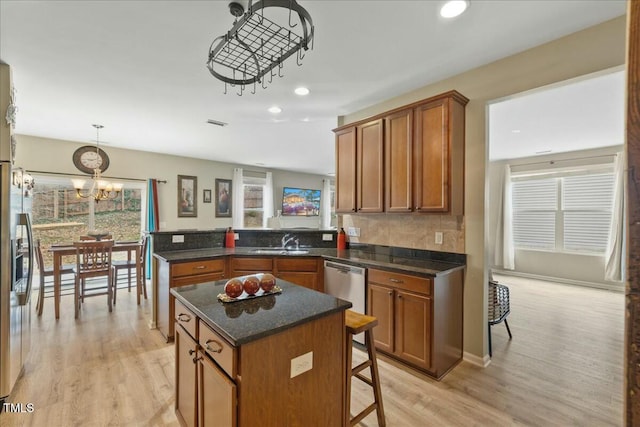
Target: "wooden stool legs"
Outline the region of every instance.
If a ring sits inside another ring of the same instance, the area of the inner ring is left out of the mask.
[[[347,368],[350,372],[347,380],[346,397],[346,426],[353,426],[357,424],[368,415],[376,409],[378,424],[381,427],[386,427],[381,391],[373,333],[373,328],[377,323],[377,319],[370,318],[374,320],[364,325],[360,324],[360,328],[355,329],[349,326],[353,315],[347,314],[347,332],[346,336],[347,342]],[[372,387],[374,396],[374,402],[354,417],[351,418],[350,408],[351,392],[351,377],[355,377]],[[364,331],[365,337],[365,345],[368,355],[368,360],[352,368],[352,346],[353,334]],[[367,368],[370,369],[371,380],[359,373]],[[364,315],[355,314],[363,317]]]

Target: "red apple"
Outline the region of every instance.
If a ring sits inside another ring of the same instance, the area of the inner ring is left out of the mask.
[[[244,291],[249,295],[254,295],[260,288],[260,283],[257,277],[253,276],[247,276],[242,283]]]
[[[276,279],[275,278],[272,274],[267,273],[262,275],[260,279],[260,287],[262,288],[264,292],[270,292],[274,287],[276,283]]]
[[[238,279],[233,278],[227,281],[224,288],[226,295],[232,298],[237,298],[242,294],[243,290],[243,283]]]

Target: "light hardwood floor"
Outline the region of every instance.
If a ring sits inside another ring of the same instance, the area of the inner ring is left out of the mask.
[[[486,369],[463,361],[440,382],[410,370],[383,356],[378,357],[387,426],[502,426],[525,425],[548,426],[622,426],[624,294],[509,277],[500,280],[511,288],[512,310],[509,321],[514,338],[510,342],[503,324],[493,326],[493,361]],[[43,318],[33,318],[32,352],[24,374],[9,399],[12,403],[33,403],[35,410],[32,414],[1,414],[0,425],[68,426],[120,425],[177,426],[173,410],[174,358],[172,345],[165,344],[159,333],[147,328],[150,299],[137,308],[134,293],[118,292],[118,303],[113,313],[108,313],[104,297],[88,299],[78,321],[74,320],[71,297],[63,298],[61,319],[57,322],[53,319],[52,300],[47,298]],[[370,389],[354,379],[352,405],[353,413],[362,407],[371,396]],[[375,414],[370,414],[359,426],[377,426]],[[355,350],[354,363],[364,354]]]

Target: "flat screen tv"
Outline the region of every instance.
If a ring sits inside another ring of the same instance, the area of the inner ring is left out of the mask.
[[[320,210],[320,206],[321,190],[303,189],[300,188],[284,187],[283,192],[282,215],[285,216],[319,216]]]

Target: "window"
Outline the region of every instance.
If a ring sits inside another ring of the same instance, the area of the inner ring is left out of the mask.
[[[259,228],[263,227],[264,217],[264,203],[263,199],[264,191],[264,185],[248,184],[244,183],[243,185],[244,193],[244,228]]]
[[[115,240],[136,240],[140,238],[142,219],[142,183],[126,183],[119,197],[115,199],[96,202],[92,199],[78,198],[69,177],[46,175],[34,175],[35,184],[31,208],[34,234],[34,239],[40,239],[43,246],[47,247],[55,243],[68,243],[79,239],[79,235],[86,235],[89,230],[96,229],[109,231]],[[43,253],[45,265],[50,266],[52,262],[51,255],[46,249]]]
[[[514,244],[516,248],[593,253],[602,253],[606,250],[612,214],[614,175],[612,171],[599,169],[562,174],[556,173],[516,176],[512,177],[512,195]]]

